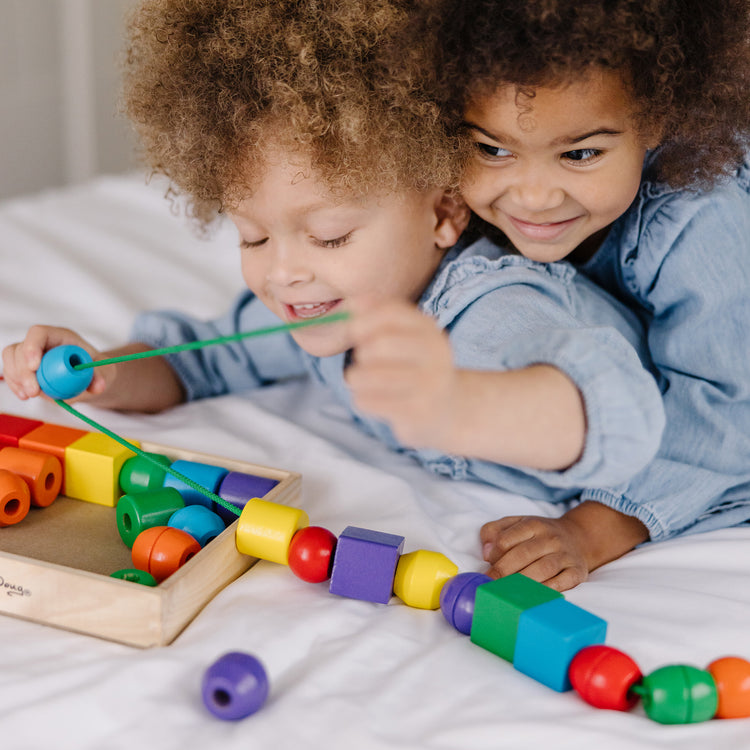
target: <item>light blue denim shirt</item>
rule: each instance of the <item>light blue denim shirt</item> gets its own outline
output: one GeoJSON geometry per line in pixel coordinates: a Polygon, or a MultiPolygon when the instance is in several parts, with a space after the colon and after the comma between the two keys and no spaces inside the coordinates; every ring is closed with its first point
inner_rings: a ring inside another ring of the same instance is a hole
{"type": "Polygon", "coordinates": [[[654,541],[685,531],[701,531],[733,525],[750,519],[750,156],[736,174],[708,192],[678,191],[649,179],[649,164],[638,196],[627,213],[616,222],[598,252],[581,270],[639,314],[646,325],[649,350],[663,395],[667,423],[658,456],[644,470],[616,489],[585,490],[583,498],[598,500],[638,518],[647,525],[654,541]]]}
{"type": "MultiPolygon", "coordinates": [[[[633,476],[654,457],[665,424],[661,396],[650,368],[642,324],[631,312],[566,263],[540,264],[516,255],[507,255],[486,239],[463,248],[457,245],[446,257],[418,306],[447,330],[458,367],[495,370],[522,368],[535,363],[552,364],[567,374],[578,386],[585,404],[587,427],[586,445],[581,459],[566,471],[554,472],[517,468],[426,450],[414,450],[401,445],[385,423],[358,412],[352,405],[344,377],[346,354],[316,359],[300,349],[289,335],[277,335],[170,355],[170,361],[184,385],[188,400],[234,392],[309,373],[323,383],[348,407],[355,422],[395,450],[407,452],[432,471],[458,479],[471,478],[542,500],[561,501],[577,497],[584,488],[611,488],[633,476]]],[[[205,323],[176,312],[149,312],[136,319],[134,338],[156,348],[277,324],[279,320],[250,292],[243,293],[223,319],[205,323]]]]}

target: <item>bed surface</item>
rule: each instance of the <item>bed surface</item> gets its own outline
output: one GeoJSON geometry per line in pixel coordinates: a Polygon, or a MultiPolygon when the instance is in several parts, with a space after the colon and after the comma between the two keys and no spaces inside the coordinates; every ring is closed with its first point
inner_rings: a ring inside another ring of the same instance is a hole
{"type": "MultiPolygon", "coordinates": [[[[112,750],[122,748],[340,748],[511,749],[750,748],[750,719],[665,727],[649,721],[639,706],[629,715],[592,709],[574,693],[558,694],[526,677],[449,626],[440,613],[409,608],[394,598],[384,606],[332,596],[324,584],[308,585],[282,566],[262,561],[212,599],[170,646],[143,650],[0,615],[0,744],[4,750],[112,750]],[[205,668],[229,650],[249,651],[264,661],[272,690],[263,711],[234,724],[214,719],[202,705],[199,686],[205,668]]],[[[208,240],[197,238],[164,198],[164,183],[147,184],[140,174],[99,179],[81,186],[0,203],[0,347],[21,337],[30,324],[52,322],[74,328],[102,349],[125,342],[135,313],[144,309],[182,306],[187,299],[195,315],[216,316],[241,286],[235,235],[229,226],[218,228],[208,240]]],[[[153,442],[299,472],[302,476],[301,505],[314,523],[338,534],[349,524],[405,536],[404,552],[427,548],[445,553],[463,571],[482,571],[477,530],[487,520],[518,513],[557,514],[557,509],[474,483],[460,483],[432,475],[357,431],[322,389],[301,380],[254,392],[189,404],[157,416],[115,414],[83,406],[84,412],[118,433],[153,442]]],[[[608,621],[607,643],[629,653],[646,673],[666,664],[681,663],[702,667],[722,655],[750,656],[750,526],[647,545],[597,571],[566,597],[608,621]]],[[[20,403],[0,382],[0,410],[79,428],[82,424],[51,402],[20,403]]]]}

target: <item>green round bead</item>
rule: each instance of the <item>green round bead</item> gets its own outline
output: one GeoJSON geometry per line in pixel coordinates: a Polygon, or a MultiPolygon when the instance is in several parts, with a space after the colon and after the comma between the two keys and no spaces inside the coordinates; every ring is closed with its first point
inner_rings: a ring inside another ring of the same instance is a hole
{"type": "Polygon", "coordinates": [[[118,578],[127,581],[137,583],[148,586],[156,586],[158,581],[148,572],[133,568],[131,569],[123,569],[113,572],[110,577],[118,578]]]}
{"type": "Polygon", "coordinates": [[[660,668],[643,678],[642,684],[633,690],[642,696],[644,709],[650,719],[663,724],[682,724],[702,722],[713,718],[718,707],[718,694],[714,679],[710,673],[691,666],[681,665],[672,665],[660,668]]]}
{"type": "MultiPolygon", "coordinates": [[[[125,461],[120,471],[119,480],[120,487],[125,494],[130,494],[163,487],[166,471],[147,459],[140,455],[135,455],[125,461]]],[[[162,466],[169,467],[172,462],[167,456],[156,453],[147,453],[162,466]]]]}
{"type": "Polygon", "coordinates": [[[118,529],[121,539],[131,549],[137,537],[143,530],[156,526],[167,525],[171,515],[185,506],[184,501],[179,491],[172,487],[153,490],[124,495],[119,499],[116,509],[116,519],[118,529]]]}

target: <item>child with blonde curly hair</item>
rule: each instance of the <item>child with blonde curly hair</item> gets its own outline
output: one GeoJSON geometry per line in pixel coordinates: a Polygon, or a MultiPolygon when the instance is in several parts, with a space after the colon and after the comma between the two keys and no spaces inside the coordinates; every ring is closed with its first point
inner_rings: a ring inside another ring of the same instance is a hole
{"type": "MultiPolygon", "coordinates": [[[[542,261],[571,260],[577,269],[634,310],[646,325],[649,350],[662,391],[667,422],[656,459],[629,480],[604,488],[587,488],[579,495],[586,506],[597,502],[616,523],[641,522],[640,541],[665,539],[678,534],[727,527],[750,520],[750,155],[750,4],[745,0],[526,0],[436,0],[425,5],[444,110],[454,132],[462,134],[472,150],[460,188],[467,203],[480,217],[502,233],[500,243],[522,257],[542,261]]],[[[574,543],[561,520],[527,517],[490,521],[482,531],[486,557],[495,575],[534,570],[574,543]]],[[[612,555],[625,552],[626,538],[615,533],[607,540],[612,555]]]]}
{"type": "MultiPolygon", "coordinates": [[[[412,4],[398,0],[221,0],[146,0],[137,7],[130,26],[125,74],[125,106],[139,133],[148,163],[191,200],[192,214],[204,223],[219,211],[228,215],[239,231],[242,274],[248,289],[219,321],[201,321],[179,312],[146,313],[137,319],[132,343],[114,352],[100,353],[67,329],[37,326],[3,353],[6,381],[21,399],[40,395],[35,373],[45,350],[66,342],[86,347],[95,359],[243,331],[275,323],[313,320],[339,310],[352,313],[348,321],[296,329],[288,334],[100,367],[83,399],[107,408],[158,411],[183,401],[238,391],[306,373],[323,382],[350,409],[353,420],[396,450],[406,451],[430,470],[459,479],[468,477],[539,498],[561,500],[578,496],[584,487],[606,487],[631,477],[655,455],[663,425],[660,394],[649,368],[641,326],[637,318],[566,264],[540,263],[505,254],[488,240],[460,241],[469,212],[451,188],[457,181],[460,147],[445,131],[439,107],[426,95],[421,54],[400,44],[412,4]]],[[[536,572],[557,589],[573,586],[592,568],[612,558],[606,548],[569,561],[552,575],[536,572]]],[[[571,511],[567,520],[570,536],[580,538],[590,533],[571,511]]],[[[632,533],[620,524],[618,531],[632,547],[632,533]]]]}

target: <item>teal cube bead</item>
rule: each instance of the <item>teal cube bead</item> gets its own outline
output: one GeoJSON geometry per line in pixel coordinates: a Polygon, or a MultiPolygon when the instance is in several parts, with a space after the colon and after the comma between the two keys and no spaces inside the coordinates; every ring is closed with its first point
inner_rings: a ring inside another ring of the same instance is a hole
{"type": "Polygon", "coordinates": [[[516,669],[557,691],[562,692],[573,689],[567,673],[575,655],[585,646],[605,643],[607,624],[605,620],[561,598],[550,601],[526,610],[520,615],[513,664],[516,669]]]}

